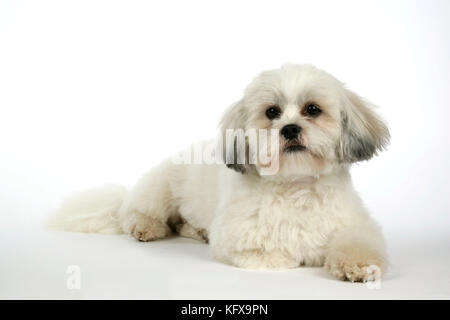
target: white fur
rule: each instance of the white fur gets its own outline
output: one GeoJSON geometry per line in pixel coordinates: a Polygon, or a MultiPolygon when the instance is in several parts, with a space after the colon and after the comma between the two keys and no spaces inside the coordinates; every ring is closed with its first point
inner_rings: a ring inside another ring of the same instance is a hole
{"type": "Polygon", "coordinates": [[[107,185],[102,187],[97,188],[77,193],[64,201],[60,207],[50,218],[47,226],[51,229],[90,233],[117,234],[123,232],[119,225],[117,213],[125,197],[126,191],[124,187],[113,185],[107,185]]]}
{"type": "Polygon", "coordinates": [[[257,164],[255,172],[244,174],[231,170],[222,164],[208,165],[173,164],[169,159],[147,173],[125,197],[121,188],[106,189],[103,193],[87,193],[65,203],[53,225],[65,230],[91,232],[114,233],[120,230],[143,241],[158,239],[171,234],[170,221],[174,220],[179,234],[201,239],[208,237],[212,256],[225,263],[244,268],[273,269],[293,268],[301,265],[325,266],[330,273],[343,280],[364,281],[373,279],[373,274],[367,271],[368,267],[374,265],[384,271],[387,264],[384,241],[379,228],[368,214],[352,185],[349,169],[351,163],[369,158],[384,148],[389,138],[387,128],[374,112],[372,106],[347,89],[335,78],[325,72],[308,65],[285,65],[280,69],[264,72],[249,85],[242,99],[231,107],[224,115],[221,129],[234,128],[279,128],[291,122],[302,126],[301,142],[307,147],[307,151],[280,154],[280,172],[271,176],[259,176],[257,164]],[[317,102],[324,108],[322,119],[309,119],[301,114],[302,106],[309,101],[317,102]],[[279,119],[268,121],[263,112],[270,104],[278,104],[284,112],[279,119]]]}

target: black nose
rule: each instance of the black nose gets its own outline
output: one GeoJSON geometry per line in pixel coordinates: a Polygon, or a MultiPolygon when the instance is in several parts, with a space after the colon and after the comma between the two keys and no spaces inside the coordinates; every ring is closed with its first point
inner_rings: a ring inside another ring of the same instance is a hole
{"type": "Polygon", "coordinates": [[[285,138],[289,140],[292,139],[296,139],[301,131],[301,127],[298,126],[294,124],[291,124],[284,126],[281,131],[281,133],[285,138]]]}

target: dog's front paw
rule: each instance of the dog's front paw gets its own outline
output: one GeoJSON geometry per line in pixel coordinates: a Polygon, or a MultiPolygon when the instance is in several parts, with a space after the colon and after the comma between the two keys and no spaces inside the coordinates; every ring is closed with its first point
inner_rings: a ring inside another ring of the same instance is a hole
{"type": "Polygon", "coordinates": [[[339,279],[354,282],[359,282],[376,281],[380,279],[385,266],[384,258],[376,253],[372,252],[351,252],[349,249],[349,252],[338,252],[330,253],[326,259],[324,266],[331,274],[339,279]]]}

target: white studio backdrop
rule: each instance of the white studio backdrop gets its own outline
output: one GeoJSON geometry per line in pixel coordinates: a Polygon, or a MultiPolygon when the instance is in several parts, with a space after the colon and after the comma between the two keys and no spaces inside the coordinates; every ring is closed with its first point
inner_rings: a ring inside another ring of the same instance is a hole
{"type": "Polygon", "coordinates": [[[164,1],[80,1],[1,1],[0,9],[0,225],[7,228],[41,221],[70,192],[109,182],[130,186],[147,170],[160,161],[196,141],[213,137],[222,111],[240,97],[247,83],[258,73],[266,69],[275,68],[286,62],[311,63],[335,75],[358,93],[379,106],[391,129],[392,139],[389,150],[370,162],[358,164],[353,170],[354,183],[376,219],[387,229],[450,231],[450,207],[449,140],[450,102],[448,86],[450,82],[450,1],[164,1]]]}

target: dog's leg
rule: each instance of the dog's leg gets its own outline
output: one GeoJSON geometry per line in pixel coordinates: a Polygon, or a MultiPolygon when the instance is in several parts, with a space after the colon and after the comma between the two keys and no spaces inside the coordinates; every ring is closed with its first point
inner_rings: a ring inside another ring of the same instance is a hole
{"type": "Polygon", "coordinates": [[[230,264],[240,268],[251,269],[256,269],[279,270],[299,267],[299,262],[285,254],[279,251],[264,251],[255,249],[253,250],[247,250],[236,252],[230,256],[230,264]]]}
{"type": "Polygon", "coordinates": [[[208,243],[208,237],[207,233],[205,229],[199,229],[194,227],[188,223],[184,223],[177,226],[177,230],[176,230],[179,235],[183,237],[190,238],[201,241],[207,243],[208,243]]]}
{"type": "Polygon", "coordinates": [[[169,217],[168,224],[172,232],[177,233],[179,236],[193,239],[208,243],[208,238],[207,231],[204,229],[196,228],[194,227],[178,214],[176,214],[169,217]]]}
{"type": "Polygon", "coordinates": [[[131,235],[140,241],[150,241],[160,239],[171,235],[171,229],[168,224],[169,218],[176,214],[176,201],[172,195],[170,181],[171,171],[175,169],[173,164],[166,162],[151,171],[140,179],[119,210],[119,221],[124,232],[131,235]]]}
{"type": "Polygon", "coordinates": [[[362,282],[378,280],[387,267],[387,262],[384,239],[378,227],[368,222],[367,224],[350,227],[337,231],[330,241],[327,255],[325,259],[325,268],[333,275],[342,280],[348,280],[354,282],[362,282]]]}

